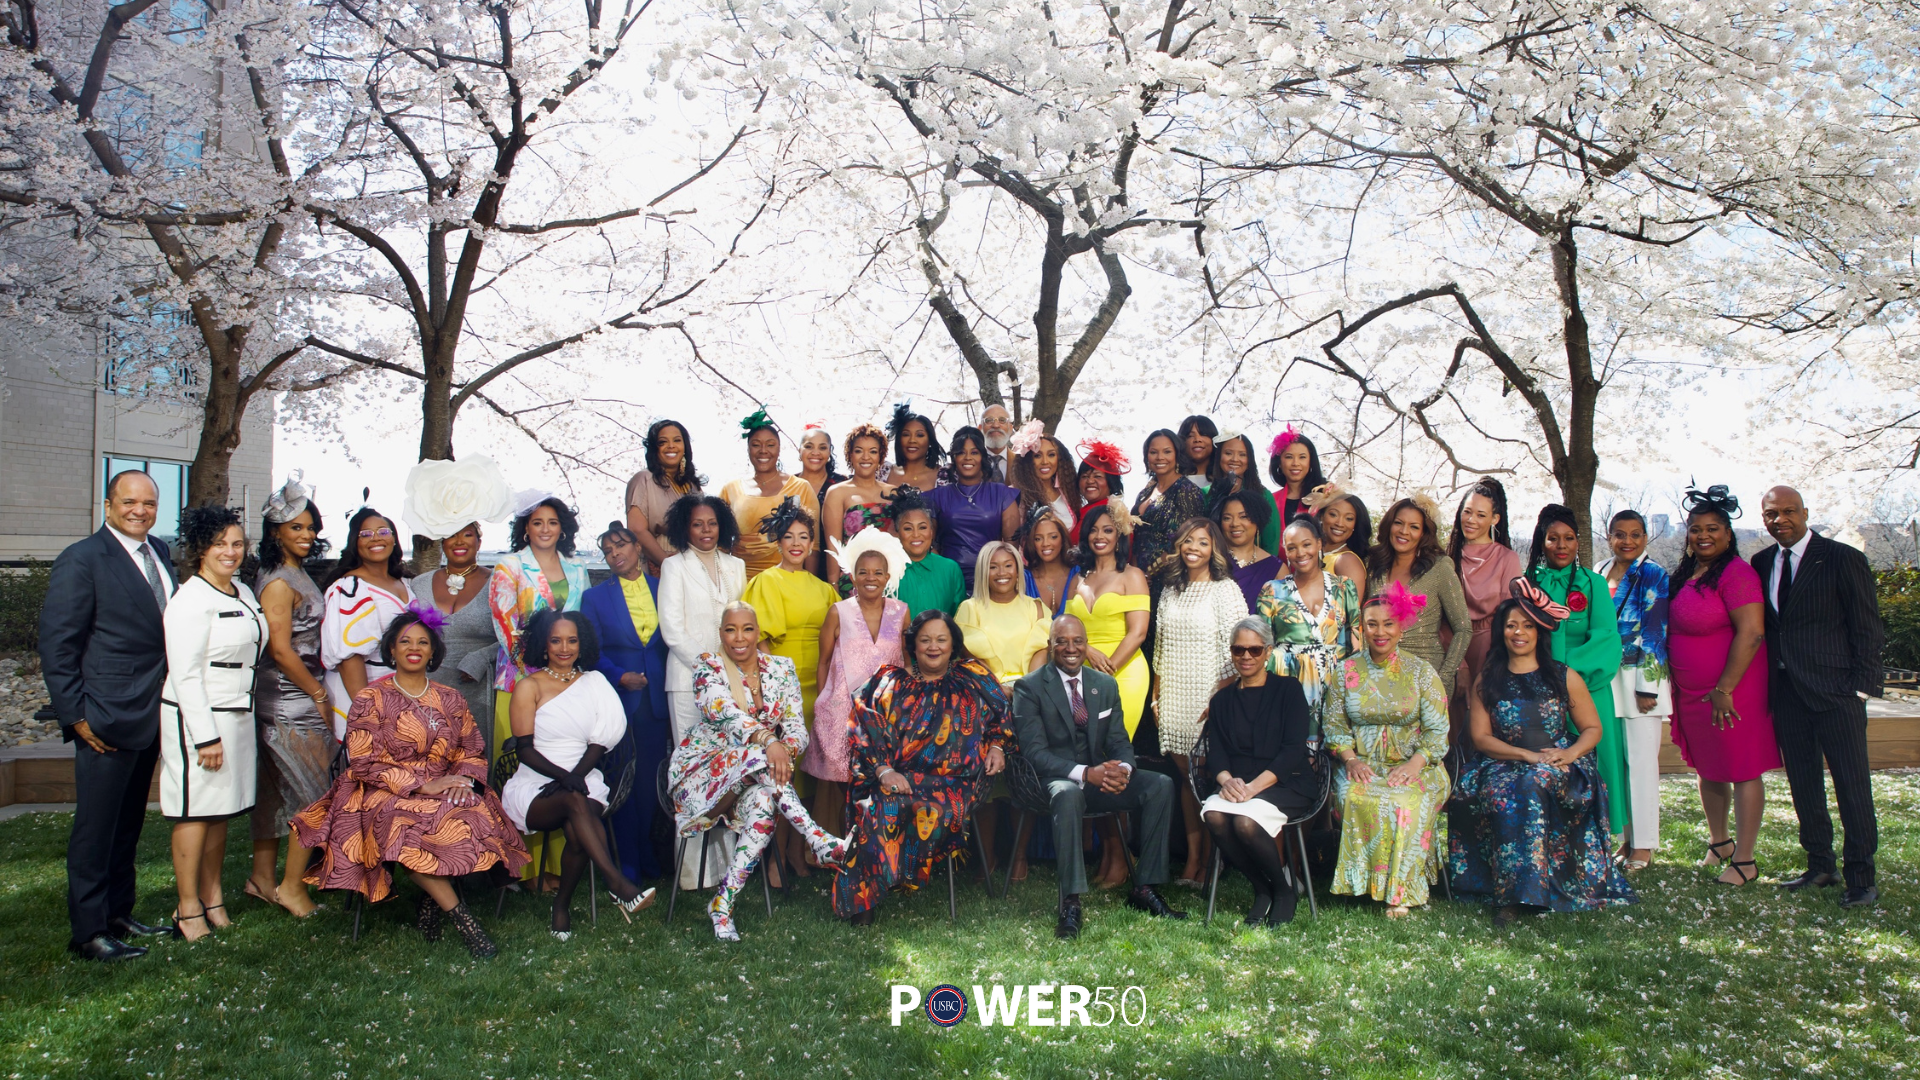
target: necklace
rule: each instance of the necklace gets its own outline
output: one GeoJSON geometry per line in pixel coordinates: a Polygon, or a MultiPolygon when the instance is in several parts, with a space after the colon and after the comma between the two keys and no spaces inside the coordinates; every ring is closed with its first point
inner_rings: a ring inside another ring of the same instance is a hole
{"type": "Polygon", "coordinates": [[[467,577],[479,569],[478,563],[456,572],[449,566],[445,571],[445,586],[449,594],[457,597],[465,587],[467,577]]]}
{"type": "Polygon", "coordinates": [[[403,694],[411,699],[417,700],[423,697],[429,688],[430,682],[423,675],[421,690],[417,693],[408,690],[397,672],[393,677],[394,684],[403,694]]]}
{"type": "Polygon", "coordinates": [[[981,481],[971,486],[973,491],[969,492],[969,485],[957,482],[953,486],[955,490],[965,498],[969,505],[977,508],[976,498],[978,493],[984,489],[985,483],[984,477],[981,481]]]}
{"type": "Polygon", "coordinates": [[[563,674],[549,667],[544,669],[549,676],[565,685],[569,685],[581,675],[581,671],[576,668],[570,669],[563,674]]]}

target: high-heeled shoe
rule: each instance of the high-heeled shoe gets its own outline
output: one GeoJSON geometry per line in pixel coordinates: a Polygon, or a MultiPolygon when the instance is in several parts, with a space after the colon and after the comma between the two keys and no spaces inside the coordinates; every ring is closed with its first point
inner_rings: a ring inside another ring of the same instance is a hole
{"type": "Polygon", "coordinates": [[[488,959],[497,955],[498,949],[463,902],[444,915],[460,935],[470,954],[477,959],[488,959]]]}
{"type": "Polygon", "coordinates": [[[1712,868],[1723,864],[1728,861],[1735,846],[1735,841],[1730,838],[1717,842],[1711,842],[1707,845],[1708,855],[1702,858],[1698,865],[1703,868],[1712,868]],[[1727,852],[1723,854],[1720,848],[1726,848],[1727,852]]]}
{"type": "Polygon", "coordinates": [[[440,941],[442,934],[443,912],[431,895],[423,893],[419,901],[416,914],[416,927],[425,941],[431,943],[440,941]]]}
{"type": "Polygon", "coordinates": [[[203,912],[209,916],[208,923],[210,928],[224,929],[232,926],[232,920],[225,915],[225,903],[203,906],[203,912]],[[214,920],[210,914],[215,911],[222,911],[221,921],[214,920]]]}
{"type": "Polygon", "coordinates": [[[731,913],[731,906],[723,903],[721,895],[716,895],[709,905],[709,914],[717,940],[724,942],[737,942],[742,939],[731,913]]]}
{"type": "Polygon", "coordinates": [[[634,914],[652,905],[657,896],[655,888],[649,887],[644,889],[629,900],[622,900],[615,894],[610,893],[615,904],[630,925],[634,914]]]}
{"type": "Polygon", "coordinates": [[[211,923],[207,921],[204,913],[183,916],[177,907],[172,917],[171,933],[176,939],[196,941],[212,935],[211,923]],[[181,927],[182,922],[188,921],[198,919],[207,925],[206,933],[190,939],[181,927]]]}

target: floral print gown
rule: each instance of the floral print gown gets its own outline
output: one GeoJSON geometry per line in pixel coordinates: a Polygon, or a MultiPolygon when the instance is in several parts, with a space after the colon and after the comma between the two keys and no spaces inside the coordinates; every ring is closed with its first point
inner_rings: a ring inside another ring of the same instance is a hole
{"type": "Polygon", "coordinates": [[[353,698],[345,741],[349,763],[327,794],[298,813],[290,824],[299,843],[316,851],[303,880],[316,887],[357,891],[375,903],[391,895],[392,876],[386,864],[395,863],[419,873],[454,877],[501,865],[512,874],[531,859],[487,781],[486,743],[459,692],[432,681],[421,700],[409,699],[389,678],[375,681],[353,698]],[[480,782],[480,802],[457,808],[439,795],[416,795],[422,785],[452,774],[480,782]]]}
{"type": "Polygon", "coordinates": [[[1429,886],[1438,876],[1439,847],[1435,834],[1439,811],[1451,792],[1443,761],[1448,745],[1449,721],[1444,684],[1432,664],[1400,650],[1382,666],[1364,651],[1340,663],[1341,682],[1325,708],[1327,743],[1337,757],[1349,750],[1374,771],[1375,777],[1363,785],[1350,782],[1343,767],[1334,771],[1335,799],[1343,809],[1342,835],[1331,891],[1337,894],[1370,896],[1394,906],[1420,906],[1428,902],[1429,886]],[[1423,754],[1427,763],[1412,783],[1398,787],[1388,786],[1387,773],[1417,753],[1423,754]]]}
{"type": "Polygon", "coordinates": [[[749,741],[760,732],[770,730],[787,746],[796,765],[808,747],[808,732],[803,720],[800,685],[792,659],[760,654],[762,706],[744,709],[733,700],[722,659],[708,652],[701,655],[693,670],[694,690],[703,721],[692,728],[673,753],[669,764],[669,783],[679,835],[686,836],[704,832],[715,824],[727,796],[745,787],[755,775],[768,770],[766,749],[749,741]]]}
{"type": "MultiPolygon", "coordinates": [[[[1563,771],[1541,764],[1479,756],[1462,770],[1451,820],[1450,859],[1453,892],[1462,898],[1508,905],[1525,905],[1559,911],[1578,911],[1636,902],[1634,892],[1610,856],[1607,810],[1594,754],[1589,752],[1563,771]]],[[[1492,735],[1510,745],[1569,747],[1580,737],[1566,701],[1549,686],[1545,676],[1538,670],[1508,677],[1502,698],[1491,711],[1492,735]]]]}
{"type": "Polygon", "coordinates": [[[834,913],[847,918],[877,906],[891,888],[918,888],[953,851],[965,848],[968,815],[991,781],[985,774],[985,757],[993,746],[1006,751],[1013,745],[1010,699],[993,674],[976,659],[956,660],[941,678],[926,681],[902,666],[884,666],[854,695],[852,781],[848,797],[853,813],[850,865],[833,882],[834,913]],[[881,787],[878,774],[887,767],[900,773],[912,786],[906,794],[887,793],[881,787]]]}
{"type": "Polygon", "coordinates": [[[1335,691],[1340,661],[1350,655],[1353,628],[1358,624],[1358,590],[1353,581],[1322,570],[1324,597],[1318,616],[1307,611],[1292,577],[1278,577],[1261,587],[1256,612],[1270,623],[1276,644],[1268,666],[1273,672],[1299,679],[1316,721],[1316,730],[1323,728],[1327,703],[1335,691]]]}

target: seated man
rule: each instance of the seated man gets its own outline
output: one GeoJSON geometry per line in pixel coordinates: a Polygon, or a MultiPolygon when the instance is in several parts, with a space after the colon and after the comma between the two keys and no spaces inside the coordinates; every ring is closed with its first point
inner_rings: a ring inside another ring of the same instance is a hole
{"type": "Polygon", "coordinates": [[[1134,871],[1128,905],[1157,917],[1184,919],[1187,913],[1170,908],[1153,887],[1167,880],[1170,816],[1175,798],[1174,780],[1161,773],[1135,771],[1133,750],[1124,728],[1118,684],[1112,676],[1084,667],[1088,639],[1082,622],[1074,616],[1061,616],[1051,624],[1047,663],[1014,684],[1013,712],[1020,750],[1050,791],[1061,898],[1057,937],[1076,938],[1082,923],[1080,894],[1087,890],[1081,829],[1085,812],[1137,811],[1143,844],[1142,856],[1134,871]]]}

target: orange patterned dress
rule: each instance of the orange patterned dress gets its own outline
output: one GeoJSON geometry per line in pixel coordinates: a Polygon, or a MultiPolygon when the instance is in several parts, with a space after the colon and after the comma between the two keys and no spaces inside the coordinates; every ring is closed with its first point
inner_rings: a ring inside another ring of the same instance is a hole
{"type": "Polygon", "coordinates": [[[352,701],[345,742],[349,763],[326,794],[298,814],[291,823],[299,842],[317,853],[303,880],[322,889],[350,889],[375,902],[388,898],[392,885],[389,862],[423,874],[458,876],[502,865],[511,874],[531,859],[519,835],[509,823],[494,792],[486,786],[485,742],[459,692],[433,681],[419,701],[404,695],[389,677],[366,686],[352,701]],[[481,801],[456,808],[438,795],[414,795],[420,786],[450,774],[479,781],[481,801]]]}

